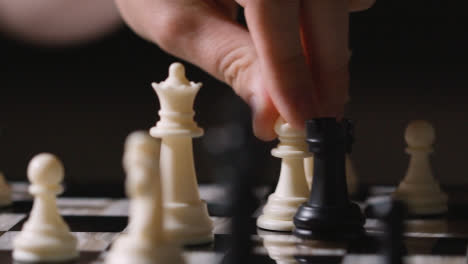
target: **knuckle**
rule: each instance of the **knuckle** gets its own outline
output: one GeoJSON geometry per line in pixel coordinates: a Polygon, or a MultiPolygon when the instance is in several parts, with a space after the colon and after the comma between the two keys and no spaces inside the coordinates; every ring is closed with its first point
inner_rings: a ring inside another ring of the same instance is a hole
{"type": "Polygon", "coordinates": [[[239,47],[225,53],[218,57],[217,68],[224,80],[228,85],[232,86],[235,92],[244,99],[249,96],[247,90],[246,84],[248,80],[248,74],[255,59],[255,55],[251,51],[249,47],[239,47]]]}
{"type": "Polygon", "coordinates": [[[191,20],[191,17],[176,10],[172,10],[162,14],[156,19],[155,19],[153,24],[150,24],[150,28],[148,30],[150,35],[150,39],[154,41],[163,49],[170,52],[177,49],[178,44],[179,45],[181,37],[185,36],[193,30],[194,25],[191,20]]]}

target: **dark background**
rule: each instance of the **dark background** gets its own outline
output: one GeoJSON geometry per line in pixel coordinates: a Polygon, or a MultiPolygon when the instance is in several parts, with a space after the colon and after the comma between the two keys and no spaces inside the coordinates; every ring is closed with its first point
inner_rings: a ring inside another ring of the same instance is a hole
{"type": "MultiPolygon", "coordinates": [[[[43,48],[20,42],[5,35],[0,35],[0,165],[8,180],[25,180],[27,163],[36,154],[43,151],[55,153],[63,160],[66,170],[66,181],[69,186],[109,186],[109,189],[122,187],[124,176],[121,166],[122,147],[126,135],[134,130],[151,128],[157,120],[158,100],[150,85],[152,81],[160,81],[166,79],[168,66],[177,59],[164,53],[156,46],[141,39],[128,29],[124,28],[95,42],[79,46],[63,48],[43,48]]],[[[364,183],[395,184],[404,176],[408,161],[403,136],[405,126],[411,119],[426,119],[434,124],[437,136],[433,166],[438,179],[445,184],[468,183],[468,82],[466,8],[457,2],[445,1],[378,1],[369,11],[351,14],[350,46],[353,52],[351,63],[351,100],[347,115],[357,121],[355,150],[353,154],[356,170],[364,183]]],[[[250,110],[229,88],[193,66],[186,64],[188,79],[205,83],[196,99],[196,121],[207,131],[203,138],[194,140],[197,173],[201,181],[212,181],[230,177],[247,170],[263,182],[274,183],[278,175],[279,160],[271,157],[269,151],[276,143],[265,143],[253,138],[250,125],[250,110]]]]}

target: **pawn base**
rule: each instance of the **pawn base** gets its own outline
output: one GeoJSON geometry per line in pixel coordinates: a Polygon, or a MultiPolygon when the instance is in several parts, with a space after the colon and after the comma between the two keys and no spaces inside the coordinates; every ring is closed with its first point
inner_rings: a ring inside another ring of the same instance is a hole
{"type": "Polygon", "coordinates": [[[363,235],[364,231],[363,227],[365,219],[358,205],[350,202],[347,206],[333,207],[318,207],[307,204],[303,204],[299,209],[294,218],[295,229],[293,231],[295,235],[303,239],[318,240],[330,240],[335,241],[353,239],[363,235]]]}
{"type": "Polygon", "coordinates": [[[294,225],[292,220],[283,220],[271,218],[265,215],[261,215],[257,220],[257,227],[261,228],[262,229],[276,231],[286,232],[291,231],[294,229],[294,225]]]}
{"type": "Polygon", "coordinates": [[[207,206],[204,200],[197,204],[173,203],[164,204],[164,220],[166,233],[165,234],[168,240],[188,246],[206,244],[212,243],[214,239],[213,230],[213,223],[209,216],[207,206]]]}
{"type": "Polygon", "coordinates": [[[20,262],[63,262],[76,259],[79,255],[77,248],[77,240],[72,234],[58,234],[54,236],[47,236],[47,234],[35,233],[31,233],[27,231],[22,231],[15,239],[13,243],[14,248],[13,253],[13,259],[20,262]]]}
{"type": "Polygon", "coordinates": [[[293,219],[296,212],[300,205],[307,201],[307,197],[283,197],[279,196],[274,193],[268,199],[268,201],[263,210],[263,214],[257,219],[257,227],[268,230],[279,231],[292,231],[294,228],[293,219]]]}
{"type": "Polygon", "coordinates": [[[423,216],[438,215],[442,215],[448,211],[447,196],[439,190],[439,191],[423,193],[415,192],[410,192],[402,190],[398,190],[392,194],[392,199],[403,201],[407,206],[409,215],[419,215],[423,216]]]}
{"type": "Polygon", "coordinates": [[[155,245],[143,239],[132,239],[129,235],[125,235],[117,240],[112,247],[111,250],[105,259],[105,264],[126,264],[130,263],[135,264],[165,264],[169,263],[174,264],[185,264],[180,248],[173,244],[163,244],[155,245]]]}

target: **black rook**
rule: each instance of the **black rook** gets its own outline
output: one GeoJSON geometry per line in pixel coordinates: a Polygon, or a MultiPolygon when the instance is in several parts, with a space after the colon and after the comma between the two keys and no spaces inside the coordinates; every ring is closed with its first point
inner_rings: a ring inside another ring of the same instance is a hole
{"type": "Polygon", "coordinates": [[[350,201],[348,197],[345,167],[345,154],[351,152],[351,148],[353,141],[353,124],[348,120],[337,122],[335,118],[320,118],[307,121],[306,125],[307,129],[307,140],[309,151],[314,153],[314,162],[313,181],[309,200],[299,208],[294,218],[295,229],[294,232],[298,237],[309,239],[332,240],[350,239],[358,236],[363,233],[364,218],[358,206],[350,201]]]}

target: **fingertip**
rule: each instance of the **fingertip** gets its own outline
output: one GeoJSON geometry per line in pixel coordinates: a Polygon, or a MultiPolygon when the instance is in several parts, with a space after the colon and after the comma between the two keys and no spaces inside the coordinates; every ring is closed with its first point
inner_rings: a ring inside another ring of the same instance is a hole
{"type": "Polygon", "coordinates": [[[266,141],[270,141],[274,140],[277,136],[274,130],[274,125],[279,115],[271,102],[266,102],[259,97],[254,95],[251,100],[250,104],[253,112],[253,119],[252,117],[253,129],[254,135],[261,140],[266,141]]]}
{"type": "Polygon", "coordinates": [[[273,129],[272,124],[262,124],[258,122],[254,121],[253,126],[254,135],[259,139],[263,141],[271,141],[275,139],[276,139],[277,136],[273,129]]]}
{"type": "Polygon", "coordinates": [[[318,117],[320,112],[319,105],[317,101],[317,96],[314,95],[312,89],[304,89],[300,92],[301,96],[298,96],[292,101],[284,107],[280,107],[284,110],[281,114],[290,125],[297,129],[305,129],[305,124],[306,120],[318,117]]]}
{"type": "Polygon", "coordinates": [[[375,0],[350,0],[349,5],[349,10],[352,12],[357,12],[366,10],[370,8],[375,4],[375,0]]]}
{"type": "Polygon", "coordinates": [[[305,119],[301,118],[296,118],[294,119],[289,119],[291,120],[286,119],[286,123],[287,122],[293,127],[300,130],[305,129],[305,119]]]}

